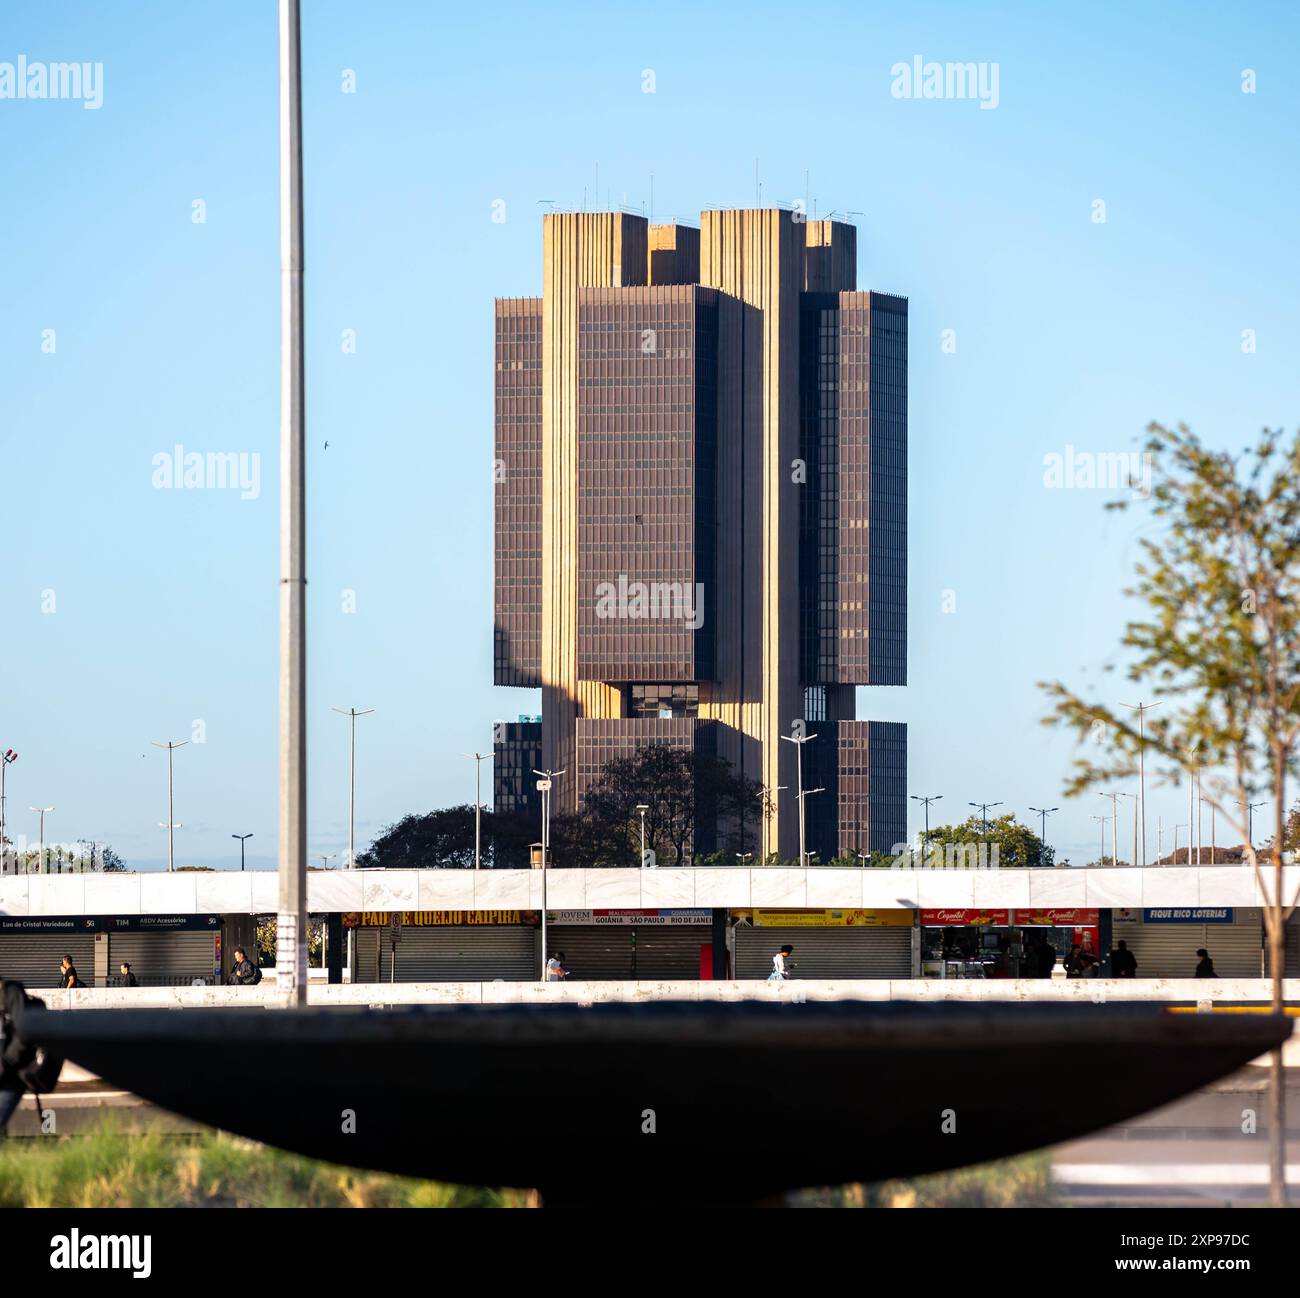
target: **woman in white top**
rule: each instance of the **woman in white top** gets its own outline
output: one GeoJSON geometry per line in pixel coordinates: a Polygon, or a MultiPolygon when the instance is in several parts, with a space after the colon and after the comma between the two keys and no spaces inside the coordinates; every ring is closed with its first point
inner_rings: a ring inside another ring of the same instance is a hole
{"type": "Polygon", "coordinates": [[[787,964],[787,958],[793,953],[793,947],[787,944],[781,947],[779,951],[773,956],[773,968],[768,981],[773,982],[787,980],[789,976],[787,964]]]}

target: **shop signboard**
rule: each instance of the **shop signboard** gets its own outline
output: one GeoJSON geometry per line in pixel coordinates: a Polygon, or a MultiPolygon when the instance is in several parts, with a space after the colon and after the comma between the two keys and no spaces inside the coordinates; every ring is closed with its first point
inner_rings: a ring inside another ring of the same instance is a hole
{"type": "MultiPolygon", "coordinates": [[[[535,925],[539,922],[537,912],[531,911],[499,910],[457,911],[409,911],[397,912],[396,927],[427,927],[485,925],[535,925]]],[[[392,920],[393,912],[351,912],[344,915],[343,922],[346,928],[394,927],[392,920]]]]}
{"type": "Polygon", "coordinates": [[[757,927],[911,927],[915,911],[904,909],[845,909],[779,911],[755,909],[752,913],[752,925],[757,927]]]}
{"type": "Polygon", "coordinates": [[[1142,915],[1144,924],[1171,923],[1220,924],[1234,924],[1234,909],[1229,907],[1172,907],[1170,908],[1144,908],[1142,915]]]}
{"type": "Polygon", "coordinates": [[[0,932],[98,932],[201,931],[220,931],[221,917],[217,915],[144,915],[137,916],[0,916],[0,932]]]}
{"type": "Polygon", "coordinates": [[[626,925],[649,926],[694,926],[711,923],[712,909],[604,909],[547,911],[547,924],[570,926],[621,926],[626,925]]]}
{"type": "Polygon", "coordinates": [[[1053,908],[1032,906],[1012,909],[977,909],[943,908],[922,910],[922,925],[926,927],[1009,927],[1013,913],[1016,926],[1033,927],[1092,927],[1098,924],[1098,911],[1094,908],[1053,908]]]}

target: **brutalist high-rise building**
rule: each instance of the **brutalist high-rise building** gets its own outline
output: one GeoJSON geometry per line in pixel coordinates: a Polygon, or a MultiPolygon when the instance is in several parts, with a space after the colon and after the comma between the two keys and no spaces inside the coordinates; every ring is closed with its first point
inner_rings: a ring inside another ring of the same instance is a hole
{"type": "Polygon", "coordinates": [[[803,749],[807,806],[807,848],[821,859],[888,848],[905,838],[906,726],[856,719],[855,686],[905,684],[907,556],[907,302],[901,297],[857,289],[856,228],[775,209],[704,211],[700,225],[655,225],[627,213],[555,213],[543,217],[543,296],[497,300],[495,343],[495,683],[542,688],[542,763],[565,773],[553,794],[555,811],[574,811],[605,763],[651,741],[708,749],[775,794],[767,848],[794,859],[798,852],[795,746],[781,735],[817,734],[803,749]]]}

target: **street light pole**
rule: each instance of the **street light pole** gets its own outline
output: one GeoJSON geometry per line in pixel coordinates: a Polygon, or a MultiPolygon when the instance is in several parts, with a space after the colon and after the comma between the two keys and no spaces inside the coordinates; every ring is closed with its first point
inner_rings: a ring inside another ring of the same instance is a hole
{"type": "Polygon", "coordinates": [[[1146,866],[1145,815],[1145,750],[1144,723],[1145,711],[1151,710],[1161,705],[1161,700],[1154,703],[1140,702],[1136,705],[1124,704],[1120,705],[1138,712],[1140,741],[1139,752],[1140,777],[1139,810],[1141,825],[1141,865],[1146,866]]]}
{"type": "Polygon", "coordinates": [[[640,820],[640,849],[639,868],[646,868],[645,828],[645,817],[649,808],[649,804],[637,804],[636,809],[639,814],[640,820]]]}
{"type": "Polygon", "coordinates": [[[29,810],[39,813],[40,819],[39,841],[38,874],[46,874],[45,865],[44,828],[44,818],[47,813],[52,813],[55,809],[54,805],[47,807],[30,807],[29,810]]]}
{"type": "Polygon", "coordinates": [[[368,715],[374,712],[373,708],[361,709],[332,707],[333,711],[350,718],[349,798],[349,827],[347,868],[355,868],[355,751],[356,719],[360,716],[368,715]]]}
{"type": "Polygon", "coordinates": [[[5,775],[8,766],[18,759],[18,753],[11,749],[7,749],[0,756],[0,873],[3,873],[8,843],[6,832],[6,810],[5,775]]]}
{"type": "Polygon", "coordinates": [[[1093,816],[1092,818],[1100,822],[1101,838],[1101,846],[1099,858],[1099,865],[1104,865],[1105,855],[1105,826],[1110,818],[1105,816],[1093,816]]]}
{"type": "Polygon", "coordinates": [[[1133,811],[1133,852],[1134,864],[1136,864],[1138,853],[1138,795],[1122,793],[1119,796],[1132,800],[1134,804],[1133,811]]]}
{"type": "Polygon", "coordinates": [[[987,810],[991,807],[995,807],[1003,804],[999,801],[986,803],[969,802],[968,805],[981,809],[982,825],[982,834],[987,839],[987,810]]]}
{"type": "Polygon", "coordinates": [[[1042,828],[1041,837],[1041,841],[1046,847],[1046,838],[1045,834],[1046,816],[1060,809],[1056,807],[1044,809],[1031,806],[1029,810],[1040,815],[1042,828]]]}
{"type": "Polygon", "coordinates": [[[1098,796],[1109,797],[1112,801],[1112,851],[1112,866],[1118,866],[1117,847],[1118,799],[1122,795],[1118,793],[1102,793],[1098,796]]]}
{"type": "Polygon", "coordinates": [[[782,740],[796,744],[797,757],[797,777],[799,821],[799,840],[800,868],[806,868],[804,796],[802,785],[802,749],[804,744],[817,737],[816,734],[808,735],[793,734],[789,736],[779,736],[782,740]]]}
{"type": "Polygon", "coordinates": [[[245,871],[245,840],[253,836],[252,832],[244,835],[234,834],[230,835],[241,842],[241,872],[245,871]]]}
{"type": "Polygon", "coordinates": [[[281,320],[280,525],[280,596],[279,875],[277,933],[277,984],[289,1006],[307,1005],[307,850],[306,622],[305,411],[302,136],[300,0],[279,0],[279,140],[281,320]]]}
{"type": "Polygon", "coordinates": [[[533,773],[538,776],[537,787],[542,796],[542,831],[541,854],[542,888],[541,931],[541,981],[545,984],[547,973],[547,851],[549,843],[550,796],[554,780],[565,773],[565,770],[555,771],[546,770],[542,771],[534,770],[533,773]]]}
{"type": "Polygon", "coordinates": [[[1247,802],[1248,818],[1248,830],[1249,846],[1253,848],[1253,813],[1254,809],[1266,805],[1266,801],[1262,801],[1253,803],[1247,802]]]}
{"type": "Polygon", "coordinates": [[[475,787],[476,791],[475,812],[475,860],[474,869],[479,870],[481,863],[481,788],[480,784],[481,762],[493,756],[493,754],[482,754],[476,752],[463,754],[467,758],[475,761],[475,787]]]}
{"type": "Polygon", "coordinates": [[[942,799],[942,795],[910,795],[911,799],[923,802],[924,806],[924,833],[922,853],[922,859],[924,864],[925,843],[928,843],[929,829],[929,810],[931,803],[942,799]]]}
{"type": "Polygon", "coordinates": [[[173,831],[175,827],[181,827],[174,823],[173,784],[173,753],[176,748],[187,745],[189,741],[182,741],[178,743],[170,741],[163,742],[151,741],[153,745],[167,750],[168,756],[168,821],[165,827],[168,829],[168,871],[172,872],[174,868],[174,854],[173,831]]]}

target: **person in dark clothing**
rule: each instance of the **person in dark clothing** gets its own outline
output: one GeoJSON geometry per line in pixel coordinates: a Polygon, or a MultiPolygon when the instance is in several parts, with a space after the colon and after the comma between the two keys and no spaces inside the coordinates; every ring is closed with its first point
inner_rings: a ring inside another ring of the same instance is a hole
{"type": "Polygon", "coordinates": [[[1042,978],[1051,978],[1057,961],[1057,953],[1053,943],[1045,939],[1040,944],[1037,975],[1042,978]]]}
{"type": "Polygon", "coordinates": [[[121,985],[125,987],[138,987],[139,985],[137,978],[132,972],[129,962],[122,962],[120,966],[120,977],[121,985]]]}
{"type": "Polygon", "coordinates": [[[1199,948],[1196,953],[1198,960],[1195,971],[1195,978],[1213,978],[1217,976],[1214,969],[1213,963],[1206,948],[1199,948]]]}
{"type": "Polygon", "coordinates": [[[1136,959],[1128,949],[1125,940],[1120,940],[1115,948],[1111,953],[1111,966],[1112,976],[1119,978],[1131,978],[1135,976],[1137,968],[1136,959]]]}
{"type": "Polygon", "coordinates": [[[85,984],[80,980],[70,955],[65,953],[61,962],[59,987],[63,989],[84,988],[85,984]]]}
{"type": "Polygon", "coordinates": [[[242,947],[237,947],[234,952],[234,963],[228,979],[228,985],[254,985],[260,981],[260,969],[247,959],[246,953],[242,947]]]}
{"type": "Polygon", "coordinates": [[[1080,975],[1082,968],[1082,947],[1077,943],[1072,945],[1070,953],[1064,963],[1067,977],[1074,978],[1080,975]]]}

